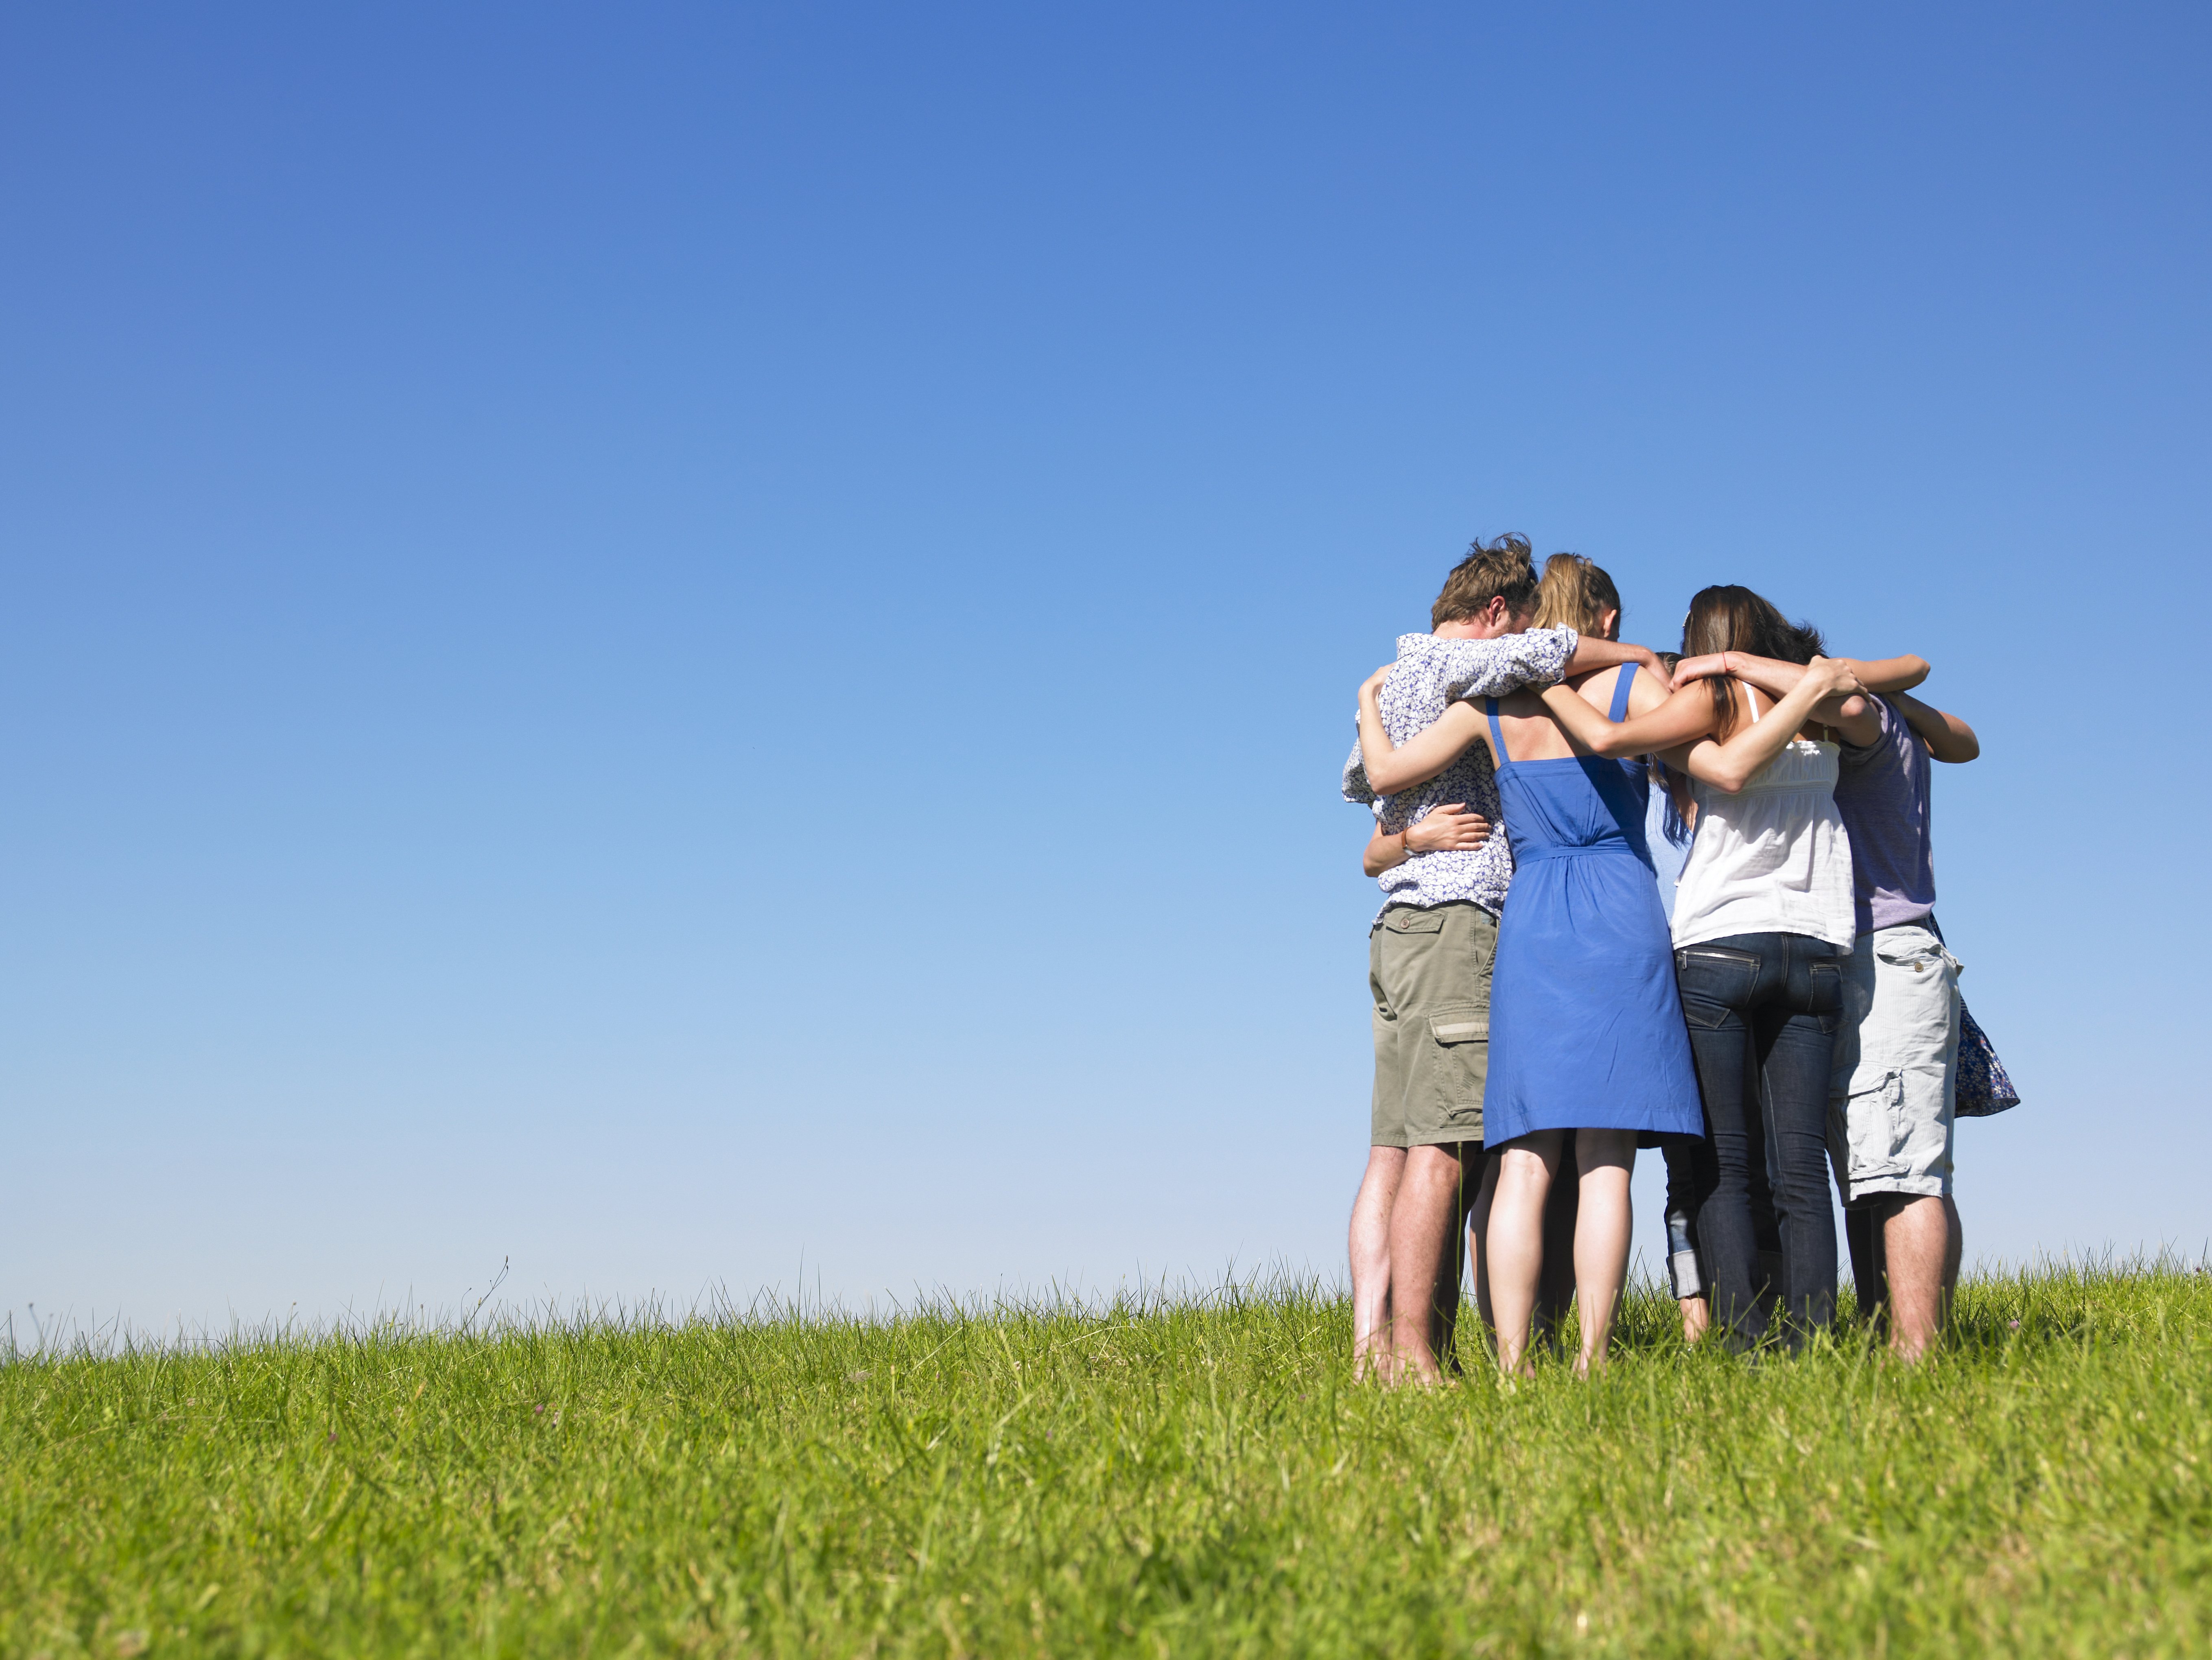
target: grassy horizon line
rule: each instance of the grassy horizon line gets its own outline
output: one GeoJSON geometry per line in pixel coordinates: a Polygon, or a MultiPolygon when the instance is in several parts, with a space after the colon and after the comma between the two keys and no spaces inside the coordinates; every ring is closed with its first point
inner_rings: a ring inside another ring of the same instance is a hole
{"type": "MultiPolygon", "coordinates": [[[[581,1298],[565,1306],[552,1298],[525,1304],[464,1298],[450,1308],[405,1303],[360,1316],[347,1310],[301,1321],[291,1315],[233,1322],[225,1331],[179,1325],[165,1332],[112,1322],[82,1326],[69,1312],[40,1317],[30,1305],[29,1342],[23,1341],[11,1309],[0,1320],[0,1365],[63,1358],[115,1358],[157,1352],[201,1353],[349,1341],[389,1334],[455,1337],[605,1328],[614,1330],[677,1330],[694,1326],[885,1325],[926,1316],[1091,1316],[1285,1298],[1304,1303],[1346,1299],[1350,1294],[1340,1268],[1334,1274],[1279,1265],[1237,1278],[1232,1271],[1217,1281],[1164,1274],[1084,1292],[1052,1279],[1040,1287],[992,1290],[916,1289],[908,1301],[886,1290],[858,1308],[841,1298],[789,1293],[765,1285],[741,1302],[720,1285],[681,1305],[653,1292],[637,1299],[581,1298]]],[[[2127,1278],[2160,1274],[2212,1274],[2212,1241],[2192,1259],[2166,1245],[2157,1250],[2041,1252],[2022,1262],[1980,1258],[1961,1276],[1961,1287],[2055,1277],[2127,1278]]],[[[1638,1252],[1624,1295],[1632,1298],[1659,1294],[1664,1282],[1638,1252]]],[[[1839,1305],[1849,1316],[1852,1300],[1848,1280],[1841,1286],[1839,1305]]]]}

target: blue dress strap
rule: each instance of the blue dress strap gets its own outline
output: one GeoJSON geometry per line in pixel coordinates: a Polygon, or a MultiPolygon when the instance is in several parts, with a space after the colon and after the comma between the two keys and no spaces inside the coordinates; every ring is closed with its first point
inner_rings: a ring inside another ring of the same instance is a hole
{"type": "Polygon", "coordinates": [[[1498,697],[1492,696],[1485,698],[1485,706],[1498,763],[1502,766],[1510,761],[1498,715],[1498,697]]]}
{"type": "Polygon", "coordinates": [[[1638,666],[1635,662],[1623,664],[1618,677],[1608,718],[1617,725],[1626,720],[1630,696],[1638,666]]]}

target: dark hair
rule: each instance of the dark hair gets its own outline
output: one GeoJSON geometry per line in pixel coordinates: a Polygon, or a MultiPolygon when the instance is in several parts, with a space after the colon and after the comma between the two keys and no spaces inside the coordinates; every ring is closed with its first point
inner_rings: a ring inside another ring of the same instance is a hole
{"type": "Polygon", "coordinates": [[[1526,536],[1507,532],[1487,544],[1478,539],[1472,543],[1467,555],[1452,569],[1431,611],[1432,629],[1446,623],[1472,620],[1487,610],[1492,599],[1504,597],[1510,611],[1517,614],[1534,611],[1538,602],[1538,581],[1533,564],[1531,545],[1526,536]]]}
{"type": "MultiPolygon", "coordinates": [[[[1702,589],[1693,597],[1683,627],[1682,655],[1700,656],[1731,650],[1800,664],[1808,663],[1815,655],[1826,655],[1825,642],[1817,628],[1808,623],[1790,623],[1772,604],[1749,589],[1737,585],[1717,585],[1702,589]]],[[[1734,677],[1713,675],[1707,681],[1715,706],[1717,737],[1725,739],[1735,724],[1734,677]]]]}

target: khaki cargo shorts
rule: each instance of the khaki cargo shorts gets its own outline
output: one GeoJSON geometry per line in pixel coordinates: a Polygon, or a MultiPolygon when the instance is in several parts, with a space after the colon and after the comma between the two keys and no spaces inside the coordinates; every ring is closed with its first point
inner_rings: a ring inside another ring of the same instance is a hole
{"type": "Polygon", "coordinates": [[[1497,921],[1485,909],[1468,902],[1425,908],[1394,905],[1384,911],[1370,933],[1370,984],[1376,1063],[1370,1145],[1401,1147],[1483,1140],[1483,1095],[1487,1069],[1491,983],[1497,940],[1497,921]]]}
{"type": "Polygon", "coordinates": [[[1931,930],[1915,921],[1860,934],[1844,970],[1844,1014],[1835,1044],[1828,1116],[1828,1149],[1846,1204],[1879,1195],[1948,1196],[1953,1189],[1953,1144],[1960,1025],[1959,964],[1931,930]]]}

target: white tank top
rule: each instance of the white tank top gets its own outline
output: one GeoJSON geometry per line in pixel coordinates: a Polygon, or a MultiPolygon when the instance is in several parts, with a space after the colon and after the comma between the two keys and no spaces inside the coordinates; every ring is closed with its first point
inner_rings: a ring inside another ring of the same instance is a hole
{"type": "MultiPolygon", "coordinates": [[[[1694,836],[1677,889],[1671,933],[1677,947],[1739,934],[1781,932],[1811,936],[1849,951],[1856,931],[1849,837],[1832,798],[1839,771],[1838,745],[1795,738],[1733,796],[1692,778],[1698,810],[1694,836]]],[[[1747,686],[1754,724],[1759,718],[1759,696],[1747,686]]]]}

